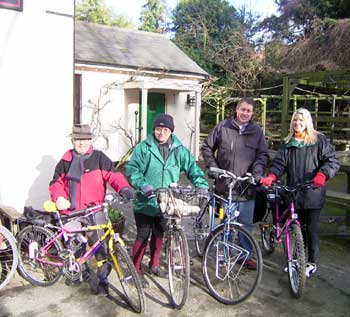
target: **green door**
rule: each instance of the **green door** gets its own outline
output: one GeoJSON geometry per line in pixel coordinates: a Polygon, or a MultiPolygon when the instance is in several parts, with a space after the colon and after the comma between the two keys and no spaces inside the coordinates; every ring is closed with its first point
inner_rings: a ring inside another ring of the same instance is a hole
{"type": "MultiPolygon", "coordinates": [[[[157,93],[149,92],[148,94],[147,101],[148,99],[147,106],[147,135],[153,132],[153,122],[155,118],[157,115],[165,112],[165,94],[161,93],[157,93]]],[[[141,117],[141,93],[140,96],[140,108],[139,106],[140,112],[140,119],[141,117]]],[[[139,120],[139,126],[141,126],[141,120],[139,120]]],[[[140,135],[139,138],[140,140],[140,135]]]]}

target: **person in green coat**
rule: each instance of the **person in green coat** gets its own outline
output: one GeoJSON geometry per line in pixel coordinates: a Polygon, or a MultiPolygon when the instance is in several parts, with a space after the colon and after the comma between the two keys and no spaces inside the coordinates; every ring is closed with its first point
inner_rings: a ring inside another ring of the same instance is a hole
{"type": "Polygon", "coordinates": [[[133,208],[137,231],[137,235],[133,247],[132,254],[133,262],[137,271],[140,275],[143,288],[150,286],[144,277],[142,266],[142,262],[146,249],[149,237],[151,236],[150,243],[150,252],[149,273],[161,277],[167,277],[166,273],[161,270],[159,261],[166,221],[161,212],[155,198],[151,198],[154,194],[154,190],[161,188],[167,188],[172,183],[178,183],[182,170],[196,188],[202,188],[205,195],[208,190],[208,184],[204,176],[204,172],[199,168],[190,152],[173,133],[174,129],[174,121],[171,115],[165,114],[160,114],[155,118],[153,126],[153,133],[148,136],[147,139],[137,145],[130,160],[127,165],[125,173],[130,183],[135,189],[137,193],[133,208]]]}

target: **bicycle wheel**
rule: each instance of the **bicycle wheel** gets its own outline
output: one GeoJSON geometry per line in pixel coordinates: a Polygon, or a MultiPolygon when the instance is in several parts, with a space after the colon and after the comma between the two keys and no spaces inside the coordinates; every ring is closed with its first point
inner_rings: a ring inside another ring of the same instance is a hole
{"type": "Polygon", "coordinates": [[[244,228],[236,224],[221,224],[213,233],[209,239],[205,248],[202,268],[205,282],[211,294],[219,301],[227,305],[237,304],[245,300],[253,294],[260,282],[262,274],[262,257],[260,249],[257,243],[249,232],[244,228]],[[251,266],[256,262],[256,268],[251,266]]]}
{"type": "Polygon", "coordinates": [[[171,232],[168,237],[167,250],[168,274],[168,278],[170,293],[172,298],[173,306],[178,309],[182,308],[186,301],[188,296],[189,291],[190,279],[190,265],[189,250],[187,240],[184,231],[178,227],[171,232]]]}
{"type": "Polygon", "coordinates": [[[58,281],[61,276],[63,268],[63,260],[59,257],[63,250],[63,247],[61,242],[57,240],[48,245],[48,243],[54,235],[52,231],[46,228],[35,226],[27,226],[20,231],[17,236],[17,242],[19,257],[18,271],[23,278],[31,283],[31,284],[44,287],[52,285],[58,281]],[[45,250],[42,249],[45,245],[45,250]]]}
{"type": "Polygon", "coordinates": [[[266,220],[260,224],[260,235],[262,246],[263,251],[267,254],[269,254],[273,253],[275,249],[274,236],[274,228],[272,216],[272,213],[270,212],[267,218],[263,219],[266,220]]]}
{"type": "Polygon", "coordinates": [[[300,298],[304,289],[306,276],[305,275],[305,253],[303,239],[301,230],[299,226],[294,222],[289,229],[289,247],[291,258],[288,262],[288,276],[290,285],[290,289],[292,294],[295,298],[300,298]]]}
{"type": "MultiPolygon", "coordinates": [[[[116,258],[117,263],[115,264],[111,261],[112,266],[117,277],[120,282],[129,304],[135,312],[140,313],[144,312],[145,308],[145,304],[144,295],[139,277],[133,264],[132,261],[125,248],[118,243],[115,243],[114,248],[114,255],[116,258]]],[[[109,283],[111,284],[116,280],[113,275],[109,277],[109,283]]]]}
{"type": "Polygon", "coordinates": [[[15,274],[18,263],[18,255],[15,238],[13,236],[6,228],[0,225],[0,290],[6,286],[15,274]]]}
{"type": "Polygon", "coordinates": [[[210,233],[212,212],[211,208],[208,202],[201,212],[196,218],[193,225],[194,229],[196,251],[199,257],[202,257],[206,241],[207,238],[210,233]]]}

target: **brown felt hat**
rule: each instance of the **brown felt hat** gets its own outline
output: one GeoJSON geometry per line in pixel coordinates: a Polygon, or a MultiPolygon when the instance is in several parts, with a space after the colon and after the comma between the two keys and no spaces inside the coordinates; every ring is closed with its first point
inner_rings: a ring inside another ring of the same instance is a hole
{"type": "Polygon", "coordinates": [[[89,125],[87,124],[77,124],[73,126],[72,133],[70,136],[74,139],[92,139],[94,136],[89,125]]]}

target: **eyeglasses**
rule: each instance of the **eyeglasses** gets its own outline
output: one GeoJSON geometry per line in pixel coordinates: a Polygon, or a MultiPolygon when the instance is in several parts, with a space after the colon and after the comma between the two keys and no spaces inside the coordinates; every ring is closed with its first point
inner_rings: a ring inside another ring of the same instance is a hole
{"type": "Polygon", "coordinates": [[[159,133],[163,132],[164,134],[169,133],[171,133],[171,130],[169,128],[165,127],[157,127],[153,130],[155,130],[155,132],[159,133]]]}
{"type": "Polygon", "coordinates": [[[82,139],[78,138],[74,138],[73,141],[91,141],[91,139],[85,139],[87,138],[82,139]]]}

